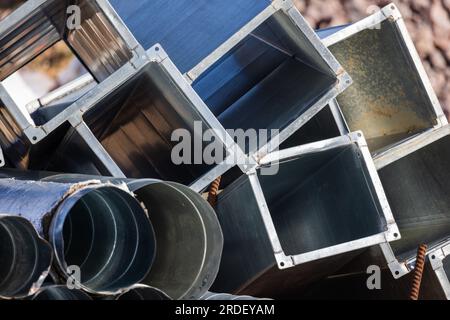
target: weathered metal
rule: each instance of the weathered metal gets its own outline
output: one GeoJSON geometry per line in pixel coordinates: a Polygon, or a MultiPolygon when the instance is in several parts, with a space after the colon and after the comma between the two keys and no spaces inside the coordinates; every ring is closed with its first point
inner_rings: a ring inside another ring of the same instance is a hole
{"type": "Polygon", "coordinates": [[[86,291],[102,294],[116,293],[131,286],[145,277],[153,263],[155,252],[155,238],[152,226],[141,204],[127,191],[126,186],[119,187],[94,181],[82,183],[66,183],[40,182],[11,179],[0,179],[0,211],[25,218],[31,222],[41,237],[47,238],[52,245],[55,258],[54,264],[62,278],[67,278],[74,271],[68,267],[75,267],[79,269],[79,277],[74,280],[86,291]]]}
{"type": "Polygon", "coordinates": [[[211,207],[200,195],[189,188],[180,184],[150,179],[140,179],[136,180],[107,177],[61,174],[46,172],[23,172],[15,170],[4,169],[0,171],[0,176],[47,181],[70,183],[76,183],[81,181],[98,180],[105,183],[124,184],[135,194],[137,198],[148,210],[148,215],[153,225],[158,249],[152,267],[146,277],[139,282],[160,289],[174,299],[197,299],[205,293],[211,286],[217,274],[220,262],[223,245],[222,231],[215,213],[211,207]]]}
{"type": "Polygon", "coordinates": [[[349,25],[317,31],[324,43],[331,51],[353,79],[353,85],[336,98],[351,131],[360,130],[365,134],[370,149],[378,158],[382,158],[385,163],[391,162],[398,158],[398,144],[405,139],[417,139],[419,133],[447,124],[447,120],[435,94],[399,11],[394,4],[390,4],[374,14],[358,22],[349,25]]]}

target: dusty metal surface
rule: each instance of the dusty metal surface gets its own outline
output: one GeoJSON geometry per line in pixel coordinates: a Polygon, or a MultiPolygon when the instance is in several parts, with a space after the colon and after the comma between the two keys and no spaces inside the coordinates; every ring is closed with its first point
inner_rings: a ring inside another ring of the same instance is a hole
{"type": "Polygon", "coordinates": [[[396,21],[387,19],[380,23],[380,30],[375,26],[371,28],[367,28],[328,47],[353,79],[354,84],[337,98],[346,120],[351,130],[362,130],[366,137],[371,151],[375,152],[412,135],[438,125],[437,116],[431,101],[424,87],[423,81],[414,64],[398,28],[396,21]]]}

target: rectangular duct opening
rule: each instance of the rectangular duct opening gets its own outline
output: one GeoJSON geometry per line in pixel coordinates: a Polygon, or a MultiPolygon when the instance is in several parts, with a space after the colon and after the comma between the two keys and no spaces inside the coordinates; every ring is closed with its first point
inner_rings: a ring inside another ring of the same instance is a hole
{"type": "Polygon", "coordinates": [[[447,167],[450,162],[450,136],[446,136],[381,169],[379,173],[385,192],[403,239],[390,243],[398,259],[404,259],[416,255],[418,244],[425,243],[430,246],[449,235],[450,225],[450,199],[448,195],[450,191],[450,172],[447,167]]]}
{"type": "Polygon", "coordinates": [[[293,159],[280,162],[279,171],[276,175],[260,175],[259,179],[281,244],[286,254],[291,255],[296,255],[313,251],[383,233],[387,230],[386,221],[376,195],[359,148],[354,144],[346,146],[333,148],[325,151],[305,154],[293,159]]]}
{"type": "Polygon", "coordinates": [[[133,57],[133,53],[127,45],[116,27],[119,21],[112,23],[97,2],[92,0],[72,0],[68,1],[48,0],[46,1],[29,1],[25,3],[0,22],[0,69],[1,93],[5,98],[0,101],[1,112],[0,117],[1,129],[1,147],[6,150],[14,149],[14,157],[7,153],[9,160],[16,166],[27,168],[23,164],[29,156],[30,141],[38,138],[25,135],[23,131],[29,127],[44,126],[87,91],[71,95],[72,100],[65,99],[64,103],[54,104],[49,98],[64,90],[67,83],[87,71],[86,76],[90,77],[91,85],[104,80],[129,61],[133,57]],[[61,65],[57,76],[52,77],[56,69],[46,70],[45,64],[40,59],[48,61],[49,54],[62,58],[67,65],[61,65]],[[31,69],[40,67],[39,73],[31,69]]]}
{"type": "MultiPolygon", "coordinates": [[[[336,83],[336,77],[320,54],[314,47],[299,27],[282,11],[278,11],[265,21],[211,67],[192,85],[226,129],[268,129],[283,130],[306,111],[329,91],[336,83]]],[[[254,148],[247,146],[240,146],[247,152],[255,152],[254,148]]]]}
{"type": "Polygon", "coordinates": [[[34,3],[26,3],[0,23],[8,26],[11,22],[15,25],[0,35],[0,64],[1,68],[0,79],[2,80],[25,65],[60,40],[64,40],[79,58],[96,79],[100,81],[104,79],[128,61],[132,56],[132,52],[127,48],[125,43],[115,27],[109,20],[95,1],[81,0],[62,1],[52,0],[44,2],[41,6],[29,9],[34,3]],[[71,6],[75,6],[79,11],[67,9],[71,6]]]}
{"type": "Polygon", "coordinates": [[[218,139],[213,138],[213,143],[203,140],[203,134],[210,128],[194,104],[183,92],[163,66],[155,62],[149,62],[137,73],[131,78],[98,101],[86,114],[85,121],[96,137],[128,178],[157,178],[190,184],[212,168],[216,164],[222,162],[228,154],[223,145],[218,139]],[[207,146],[214,146],[217,152],[215,161],[212,165],[207,164],[203,152],[207,146]],[[172,141],[172,136],[176,129],[180,133],[180,139],[172,141]]]}
{"type": "Polygon", "coordinates": [[[331,51],[353,79],[353,85],[341,94],[337,99],[351,131],[363,130],[371,152],[377,152],[413,135],[435,126],[437,116],[431,101],[395,21],[385,20],[377,27],[365,29],[329,47],[331,51]]]}

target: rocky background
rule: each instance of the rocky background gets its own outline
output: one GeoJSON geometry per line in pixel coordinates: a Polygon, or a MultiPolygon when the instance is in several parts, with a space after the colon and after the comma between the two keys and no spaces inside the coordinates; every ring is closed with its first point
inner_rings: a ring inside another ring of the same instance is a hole
{"type": "Polygon", "coordinates": [[[298,8],[314,28],[322,28],[335,25],[339,25],[357,21],[375,12],[376,6],[381,7],[393,2],[398,6],[405,20],[408,30],[411,35],[435,90],[449,117],[450,113],[450,0],[396,0],[392,1],[382,0],[294,0],[298,8]]]}
{"type": "MultiPolygon", "coordinates": [[[[404,16],[408,29],[413,39],[437,94],[446,111],[450,115],[450,0],[394,0],[404,16]]],[[[357,21],[375,12],[378,8],[388,4],[393,1],[385,0],[293,0],[299,9],[314,28],[321,28],[333,25],[345,24],[353,21],[357,21]]],[[[64,72],[67,66],[74,66],[70,63],[73,58],[63,45],[58,45],[51,49],[29,66],[27,72],[38,72],[43,73],[55,83],[51,86],[58,86],[72,77],[63,77],[65,81],[61,81],[59,74],[64,72]]],[[[8,14],[11,9],[19,5],[24,0],[0,0],[0,19],[8,14]]]]}

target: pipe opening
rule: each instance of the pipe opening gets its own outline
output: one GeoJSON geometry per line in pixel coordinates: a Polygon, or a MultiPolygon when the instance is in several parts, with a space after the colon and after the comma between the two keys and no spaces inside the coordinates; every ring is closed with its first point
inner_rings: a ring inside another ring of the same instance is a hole
{"type": "Polygon", "coordinates": [[[431,247],[447,237],[450,226],[450,199],[447,195],[450,191],[450,172],[447,167],[450,160],[450,136],[446,136],[408,155],[381,169],[379,173],[387,198],[403,239],[390,243],[397,258],[403,260],[415,255],[418,243],[424,243],[431,247]]]}
{"type": "Polygon", "coordinates": [[[352,36],[333,45],[329,49],[353,79],[353,85],[338,96],[337,100],[351,131],[363,130],[369,147],[372,152],[376,152],[434,126],[436,119],[435,111],[421,79],[395,22],[386,19],[380,25],[380,29],[376,28],[365,29],[352,36]]]}
{"type": "Polygon", "coordinates": [[[80,282],[86,289],[98,292],[113,292],[130,286],[143,279],[151,267],[155,254],[155,240],[152,225],[139,203],[129,194],[117,188],[107,187],[101,187],[96,189],[82,190],[69,198],[58,210],[52,230],[53,234],[52,240],[55,244],[59,263],[64,272],[70,266],[78,266],[80,270],[80,282]]]}
{"type": "Polygon", "coordinates": [[[0,217],[0,296],[7,297],[23,297],[29,294],[33,285],[43,280],[43,276],[49,270],[52,258],[52,254],[50,246],[40,239],[31,224],[23,218],[17,217],[0,217]]]}
{"type": "MultiPolygon", "coordinates": [[[[131,182],[128,187],[135,192],[139,200],[143,202],[149,209],[149,217],[154,226],[158,245],[158,250],[153,267],[142,283],[159,288],[174,299],[194,299],[199,297],[208,290],[217,273],[218,269],[223,242],[221,229],[213,210],[206,201],[187,187],[174,183],[153,183],[135,188],[131,182]]],[[[136,180],[137,184],[143,183],[136,180]]]]}
{"type": "MultiPolygon", "coordinates": [[[[261,24],[210,68],[205,74],[194,82],[193,87],[226,129],[275,129],[282,130],[303,114],[330,90],[337,82],[336,76],[331,70],[323,58],[303,32],[284,12],[278,11],[261,24]]],[[[246,153],[256,151],[254,146],[244,145],[246,153]]]]}
{"type": "Polygon", "coordinates": [[[328,150],[306,154],[281,162],[277,175],[259,175],[260,183],[279,238],[285,253],[289,255],[295,255],[309,252],[379,234],[387,230],[386,222],[372,183],[358,146],[353,144],[334,148],[328,150]]]}

